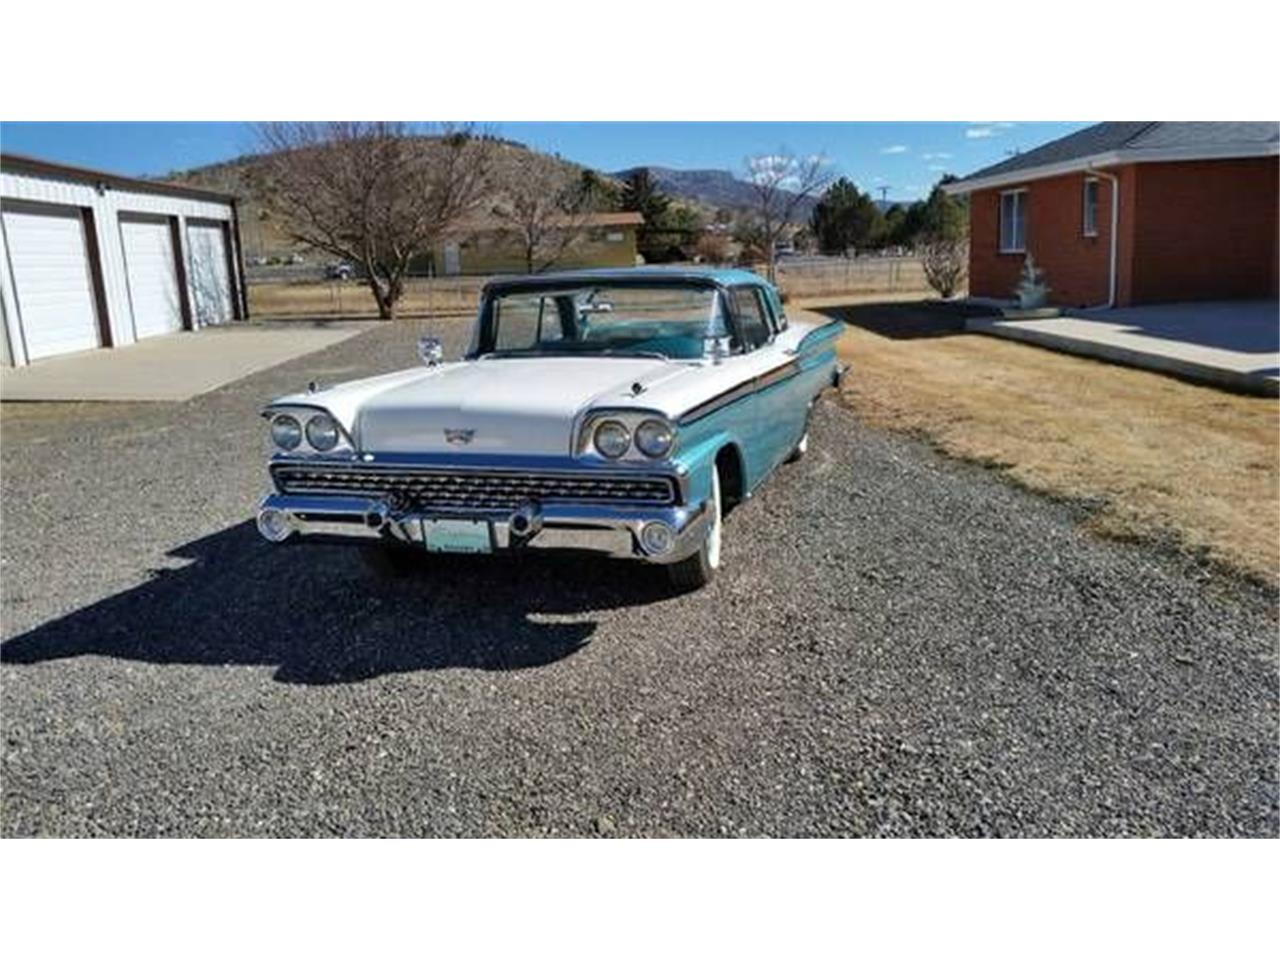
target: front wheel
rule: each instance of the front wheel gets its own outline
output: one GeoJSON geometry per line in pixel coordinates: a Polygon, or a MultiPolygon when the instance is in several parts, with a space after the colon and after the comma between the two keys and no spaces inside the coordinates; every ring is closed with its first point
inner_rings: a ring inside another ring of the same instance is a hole
{"type": "Polygon", "coordinates": [[[707,534],[699,550],[692,555],[667,567],[669,579],[674,586],[683,590],[694,590],[702,588],[711,582],[720,564],[723,515],[719,471],[715,470],[712,479],[712,493],[708,507],[711,513],[707,534]]]}

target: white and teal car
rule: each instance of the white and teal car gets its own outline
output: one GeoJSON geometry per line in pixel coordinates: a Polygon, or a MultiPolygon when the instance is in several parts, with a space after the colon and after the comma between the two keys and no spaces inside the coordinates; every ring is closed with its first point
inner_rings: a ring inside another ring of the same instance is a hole
{"type": "Polygon", "coordinates": [[[691,589],[705,585],[721,564],[722,518],[784,462],[805,454],[811,410],[817,395],[839,377],[834,345],[841,325],[789,322],[776,289],[750,271],[638,268],[557,273],[496,280],[485,287],[467,355],[459,362],[443,362],[440,342],[427,337],[418,346],[424,366],[282,397],[265,408],[275,449],[268,466],[274,489],[260,504],[256,525],[273,542],[336,534],[373,545],[372,555],[382,569],[398,569],[410,553],[491,553],[561,547],[595,549],[666,566],[674,583],[691,589]]]}

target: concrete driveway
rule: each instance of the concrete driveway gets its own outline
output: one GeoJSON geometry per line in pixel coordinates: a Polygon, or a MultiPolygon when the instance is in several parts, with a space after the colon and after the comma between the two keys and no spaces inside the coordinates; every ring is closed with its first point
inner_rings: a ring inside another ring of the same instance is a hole
{"type": "Polygon", "coordinates": [[[1273,395],[1280,393],[1280,306],[1274,300],[1164,304],[1106,310],[1067,311],[1059,318],[1017,320],[986,317],[968,321],[968,329],[1032,343],[1054,349],[1163,372],[1240,391],[1273,395]]]}
{"type": "Polygon", "coordinates": [[[5,368],[0,374],[0,401],[184,401],[259,371],[325,348],[371,328],[369,323],[321,321],[292,321],[272,323],[240,323],[159,337],[115,349],[102,349],[40,361],[22,368],[5,368]]]}

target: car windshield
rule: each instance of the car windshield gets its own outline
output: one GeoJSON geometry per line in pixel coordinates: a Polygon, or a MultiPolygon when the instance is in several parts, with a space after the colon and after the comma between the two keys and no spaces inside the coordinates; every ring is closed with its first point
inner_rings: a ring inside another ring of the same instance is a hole
{"type": "Polygon", "coordinates": [[[699,358],[705,355],[707,341],[729,335],[715,290],[703,287],[663,285],[645,286],[603,284],[497,295],[492,301],[487,342],[493,355],[564,354],[645,354],[677,359],[699,358]]]}

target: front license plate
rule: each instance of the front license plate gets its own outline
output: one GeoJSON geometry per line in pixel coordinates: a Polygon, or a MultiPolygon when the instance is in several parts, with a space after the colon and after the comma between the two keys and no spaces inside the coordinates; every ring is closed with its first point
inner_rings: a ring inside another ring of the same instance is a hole
{"type": "Polygon", "coordinates": [[[430,552],[453,553],[492,553],[490,522],[482,520],[437,519],[422,521],[424,547],[430,552]]]}

